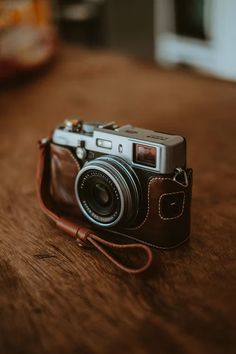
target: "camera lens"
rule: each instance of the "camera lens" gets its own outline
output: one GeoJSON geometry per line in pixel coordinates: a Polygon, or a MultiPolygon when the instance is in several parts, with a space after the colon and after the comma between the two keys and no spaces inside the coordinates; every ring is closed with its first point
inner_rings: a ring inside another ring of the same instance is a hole
{"type": "Polygon", "coordinates": [[[110,203],[111,198],[108,188],[102,183],[97,183],[93,189],[94,198],[98,203],[102,207],[108,206],[110,203]]]}
{"type": "Polygon", "coordinates": [[[75,188],[76,197],[80,207],[85,216],[93,223],[101,226],[110,227],[119,224],[128,225],[136,216],[138,211],[140,198],[140,189],[139,181],[135,173],[127,162],[117,157],[109,156],[105,156],[90,162],[81,170],[76,179],[75,188]]]}
{"type": "Polygon", "coordinates": [[[92,215],[97,215],[97,217],[104,218],[110,220],[117,210],[119,210],[118,199],[117,197],[118,195],[114,185],[113,185],[106,180],[106,176],[93,170],[94,171],[87,172],[86,176],[85,191],[81,193],[81,197],[84,203],[85,207],[90,213],[92,215]]]}

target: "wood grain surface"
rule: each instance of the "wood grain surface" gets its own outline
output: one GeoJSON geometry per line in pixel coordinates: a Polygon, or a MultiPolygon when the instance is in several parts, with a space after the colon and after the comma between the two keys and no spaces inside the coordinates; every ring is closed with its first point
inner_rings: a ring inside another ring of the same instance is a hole
{"type": "Polygon", "coordinates": [[[236,246],[235,209],[235,141],[236,85],[201,76],[197,74],[179,70],[163,70],[150,63],[108,52],[66,48],[52,67],[34,79],[14,86],[2,87],[0,94],[0,203],[0,354],[40,354],[45,353],[82,354],[155,353],[218,354],[235,352],[236,284],[235,250],[236,246]],[[173,251],[155,251],[152,269],[140,276],[129,276],[118,270],[96,251],[81,249],[41,213],[36,200],[34,179],[37,154],[37,139],[47,135],[55,125],[74,114],[86,120],[114,120],[119,123],[130,123],[157,130],[185,135],[188,143],[188,163],[194,170],[191,242],[173,251]]]}

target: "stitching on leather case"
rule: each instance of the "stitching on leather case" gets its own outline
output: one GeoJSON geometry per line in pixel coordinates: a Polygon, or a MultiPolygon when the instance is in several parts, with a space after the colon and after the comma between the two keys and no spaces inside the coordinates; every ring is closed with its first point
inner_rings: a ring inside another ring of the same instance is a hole
{"type": "MultiPolygon", "coordinates": [[[[175,183],[178,183],[172,180],[174,179],[167,177],[151,177],[149,181],[148,188],[148,206],[146,215],[144,219],[141,224],[136,227],[127,229],[130,230],[136,230],[142,227],[146,222],[149,216],[150,210],[150,186],[152,182],[152,181],[159,180],[169,180],[175,183]]],[[[189,170],[188,177],[189,177],[191,173],[189,170]]],[[[187,188],[189,187],[185,187],[183,188],[187,188]]]]}
{"type": "Polygon", "coordinates": [[[176,219],[181,217],[184,211],[185,203],[185,193],[184,191],[180,191],[178,192],[164,193],[160,196],[158,204],[158,209],[159,217],[164,220],[171,220],[176,219]],[[184,195],[182,206],[182,210],[181,210],[180,214],[176,215],[178,216],[170,217],[163,217],[161,214],[161,200],[165,195],[169,195],[180,194],[178,193],[183,193],[184,195]]]}
{"type": "Polygon", "coordinates": [[[136,230],[142,227],[145,223],[148,218],[150,210],[150,186],[152,181],[159,179],[171,179],[169,178],[163,178],[159,177],[161,178],[155,177],[154,179],[152,176],[149,180],[148,187],[148,203],[147,212],[145,217],[141,224],[136,227],[132,228],[129,229],[134,230],[136,230]]]}
{"type": "Polygon", "coordinates": [[[78,170],[80,170],[80,165],[78,161],[73,154],[69,149],[65,149],[69,152],[70,155],[73,159],[77,166],[78,170]]]}

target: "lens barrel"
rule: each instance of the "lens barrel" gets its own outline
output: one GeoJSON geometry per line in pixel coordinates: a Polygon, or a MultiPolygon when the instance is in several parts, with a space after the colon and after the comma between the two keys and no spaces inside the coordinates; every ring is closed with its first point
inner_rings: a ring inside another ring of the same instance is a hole
{"type": "Polygon", "coordinates": [[[124,160],[118,157],[107,155],[89,162],[78,174],[75,183],[75,192],[78,203],[84,215],[94,224],[105,227],[111,227],[118,224],[127,225],[133,221],[137,215],[140,203],[141,193],[141,189],[139,179],[129,164],[124,160]]]}

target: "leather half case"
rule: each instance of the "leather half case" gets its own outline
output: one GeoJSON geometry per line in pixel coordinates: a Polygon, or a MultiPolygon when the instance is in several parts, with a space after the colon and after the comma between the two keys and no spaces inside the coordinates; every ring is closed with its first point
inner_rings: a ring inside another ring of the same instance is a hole
{"type": "MultiPolygon", "coordinates": [[[[146,211],[142,220],[138,222],[135,226],[127,228],[119,228],[109,229],[110,232],[123,236],[128,237],[155,247],[166,249],[177,247],[188,239],[190,232],[190,221],[192,182],[192,169],[186,169],[188,184],[187,186],[173,179],[174,175],[165,176],[156,174],[149,178],[148,182],[146,211]]],[[[94,228],[85,218],[82,214],[77,203],[74,190],[75,180],[80,168],[80,164],[76,157],[70,149],[51,143],[50,145],[51,171],[50,192],[53,200],[58,210],[68,216],[75,217],[85,223],[94,228]]],[[[103,229],[103,232],[108,232],[108,230],[103,229]]]]}

